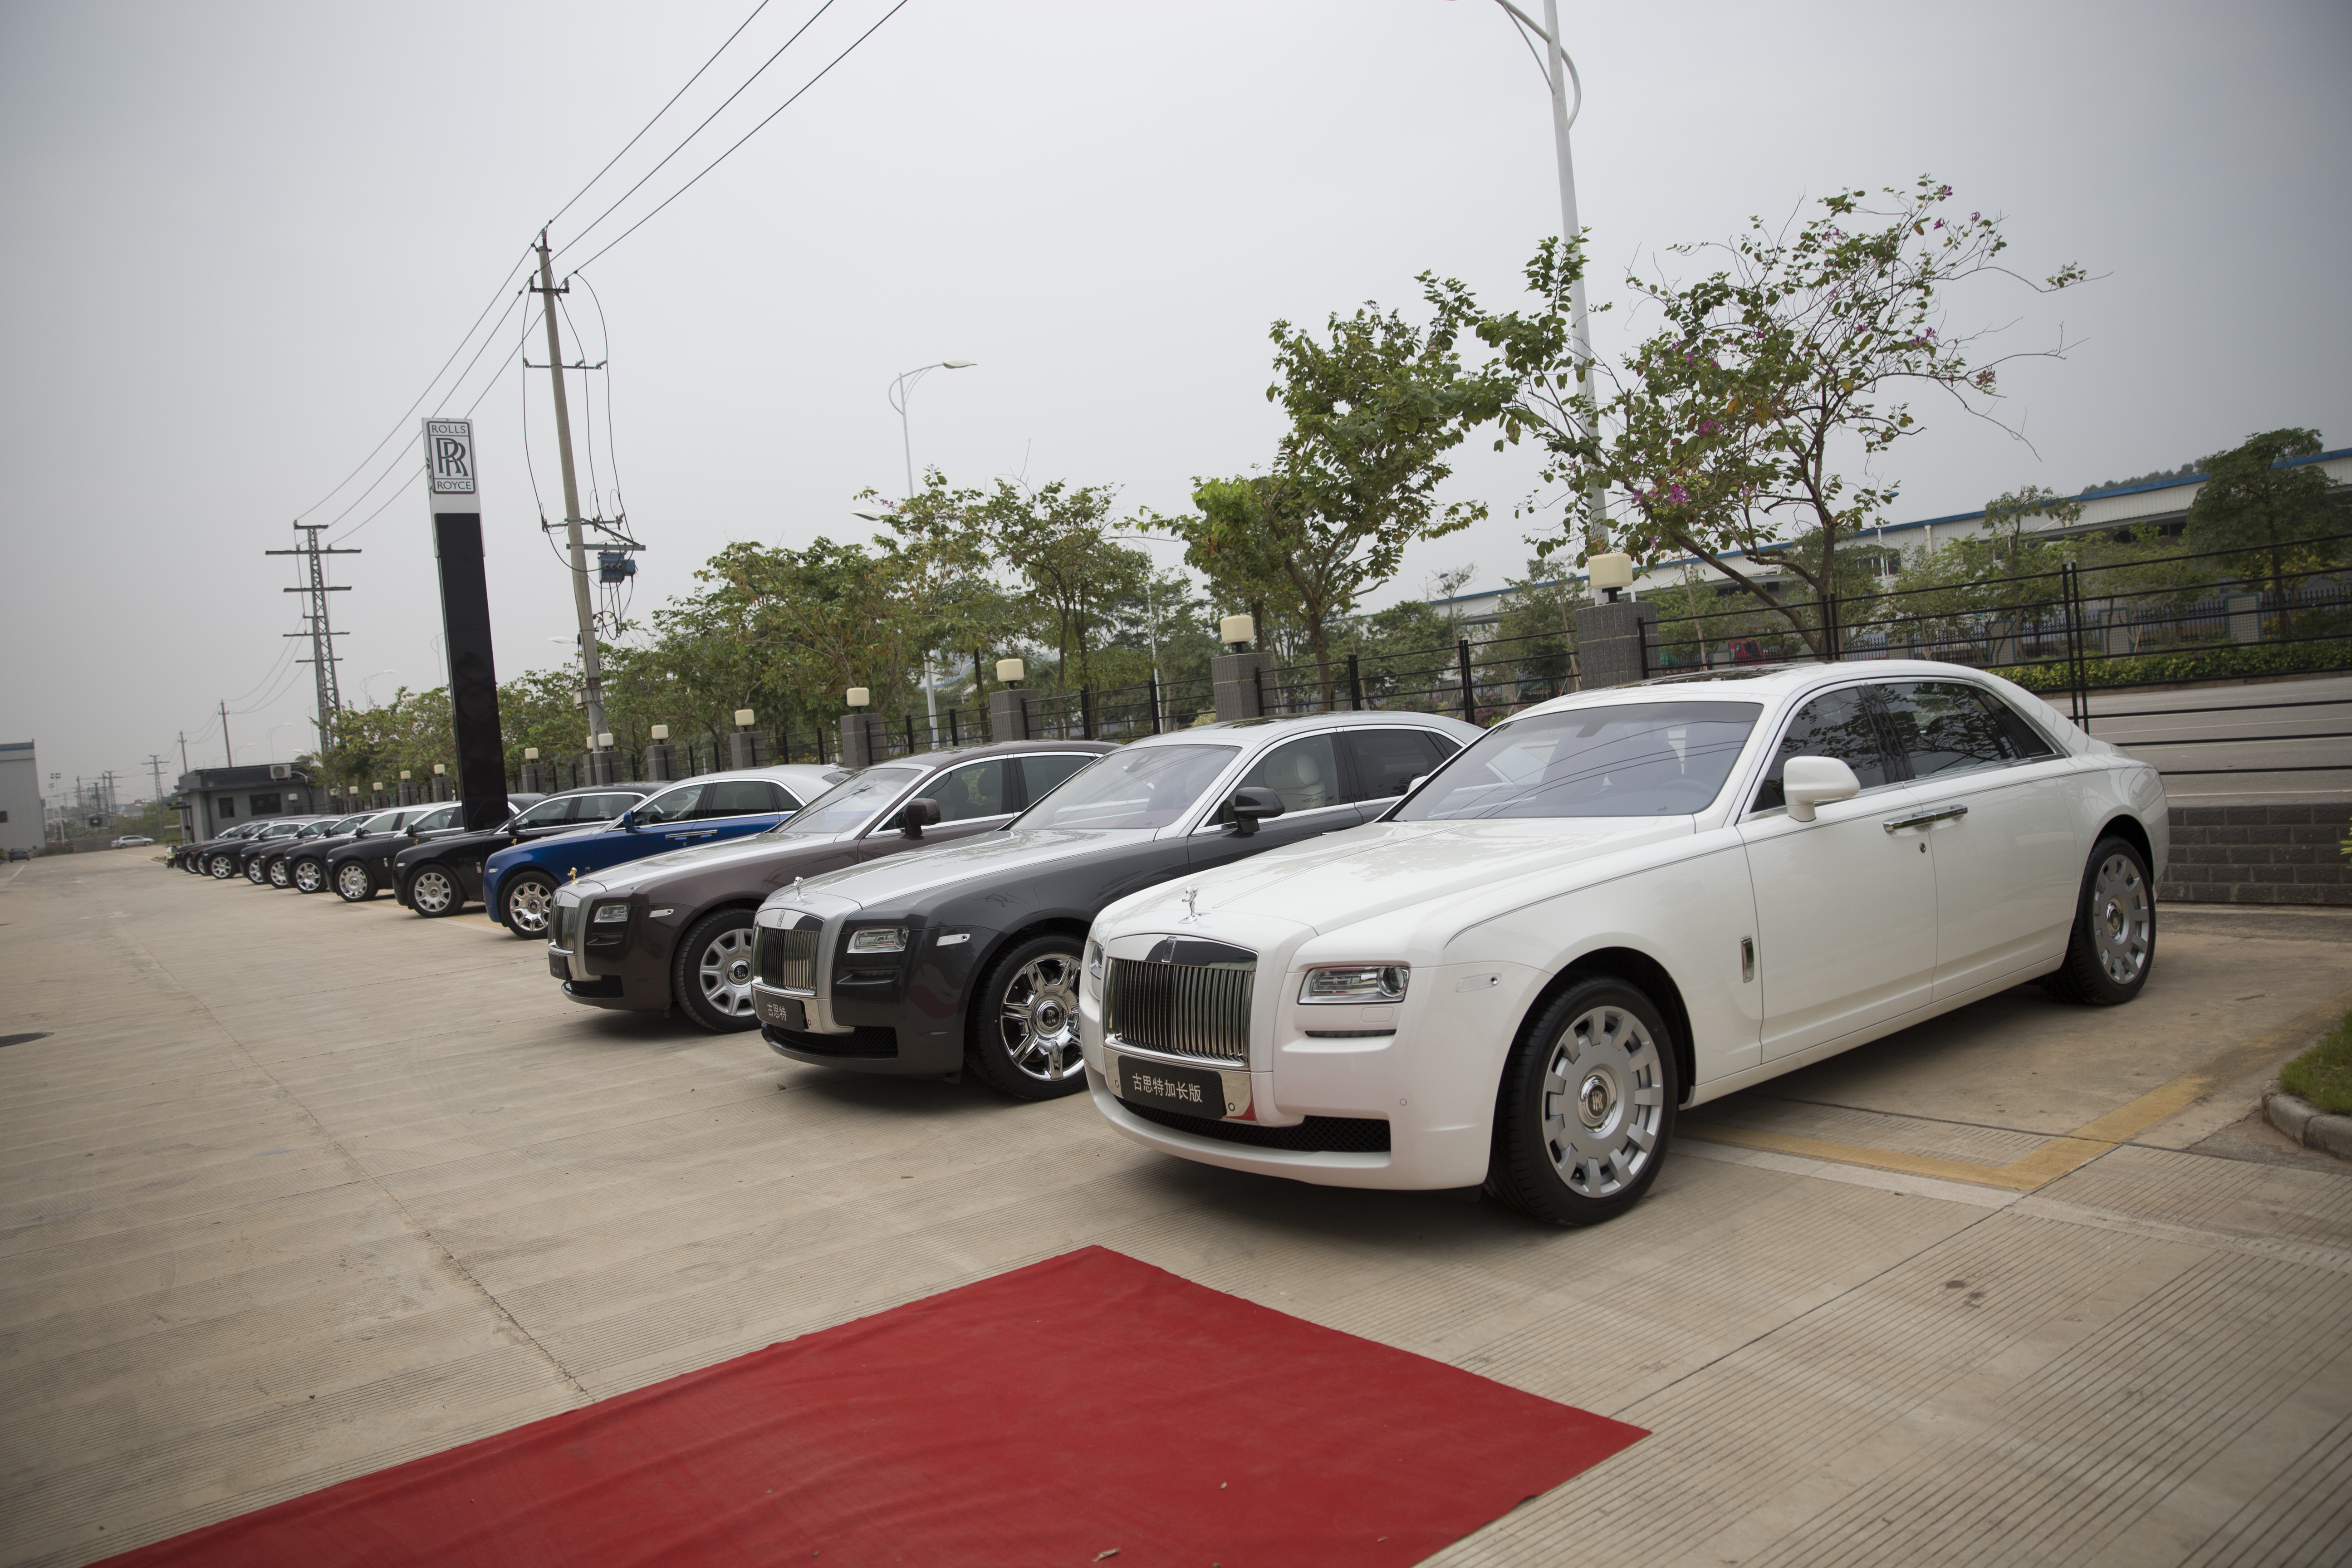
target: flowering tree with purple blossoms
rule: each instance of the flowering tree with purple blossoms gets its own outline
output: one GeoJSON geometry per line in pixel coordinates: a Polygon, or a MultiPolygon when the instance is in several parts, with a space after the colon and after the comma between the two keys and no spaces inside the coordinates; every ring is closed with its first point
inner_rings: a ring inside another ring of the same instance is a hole
{"type": "MultiPolygon", "coordinates": [[[[1603,486],[1618,499],[1613,516],[1533,541],[1541,554],[1573,549],[1580,563],[1607,538],[1644,566],[1678,553],[1703,561],[1783,617],[1819,658],[1835,656],[1835,628],[1811,602],[1834,595],[1840,544],[1882,523],[1895,486],[1872,474],[1882,454],[1921,427],[1906,399],[1916,387],[1941,391],[1969,415],[1999,423],[1998,368],[2017,353],[1970,363],[1992,329],[1953,331],[1945,311],[1946,291],[1979,279],[2003,279],[2037,292],[2055,292],[2084,279],[2075,265],[2035,281],[2000,261],[2007,245],[1994,218],[1949,211],[1951,188],[1924,177],[1910,190],[1840,191],[1790,235],[1751,219],[1749,230],[1717,247],[1674,247],[1671,255],[1723,254],[1723,268],[1690,284],[1628,278],[1627,287],[1663,323],[1619,363],[1591,365],[1600,418],[1591,420],[1568,331],[1569,289],[1583,269],[1582,242],[1545,241],[1525,272],[1538,308],[1482,318],[1475,330],[1517,379],[1518,392],[1503,412],[1497,447],[1531,437],[1547,449],[1543,479],[1580,495],[1603,486]],[[1753,574],[1749,565],[1760,550],[1810,592],[1791,595],[1753,574]],[[1837,465],[1858,455],[1864,477],[1852,480],[1837,465]]],[[[2063,342],[2031,357],[2060,356],[2063,342]]]]}

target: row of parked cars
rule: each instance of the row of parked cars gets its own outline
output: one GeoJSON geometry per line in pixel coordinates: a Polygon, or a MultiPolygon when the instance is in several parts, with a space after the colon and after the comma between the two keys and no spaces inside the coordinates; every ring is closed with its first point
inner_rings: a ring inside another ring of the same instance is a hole
{"type": "Polygon", "coordinates": [[[509,933],[544,943],[551,979],[574,1005],[682,1015],[711,1031],[756,1030],[774,1054],[845,1071],[939,1078],[971,1072],[1008,1096],[1037,1101],[1082,1091],[1129,1138],[1186,1159],[1332,1185],[1486,1191],[1543,1220],[1587,1224],[1628,1207],[1657,1175],[1678,1112],[2030,979],[2086,1004],[2127,1002],[2148,978],[2168,819],[2159,779],[2014,685],[1959,666],[1892,662],[1720,670],[1549,700],[1483,731],[1442,715],[1349,711],[1205,725],[1124,744],[1035,741],[936,752],[856,770],[785,766],[525,797],[493,832],[459,831],[454,805],[254,826],[174,856],[191,872],[362,900],[386,892],[425,919],[480,902],[509,933]]]}

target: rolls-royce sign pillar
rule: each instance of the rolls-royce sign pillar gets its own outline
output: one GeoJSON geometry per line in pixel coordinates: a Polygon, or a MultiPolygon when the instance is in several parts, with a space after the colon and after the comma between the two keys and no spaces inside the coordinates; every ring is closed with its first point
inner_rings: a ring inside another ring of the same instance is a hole
{"type": "Polygon", "coordinates": [[[427,419],[423,423],[429,498],[442,601],[454,737],[465,826],[474,831],[493,828],[508,816],[502,736],[493,659],[474,438],[469,419],[427,419]]]}

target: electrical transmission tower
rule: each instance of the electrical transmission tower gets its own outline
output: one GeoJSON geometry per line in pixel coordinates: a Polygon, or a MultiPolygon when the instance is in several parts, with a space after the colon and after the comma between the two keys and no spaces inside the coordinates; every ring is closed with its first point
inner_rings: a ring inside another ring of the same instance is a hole
{"type": "Polygon", "coordinates": [[[349,590],[348,585],[329,585],[325,581],[325,557],[332,554],[363,552],[357,549],[342,549],[320,545],[320,535],[325,526],[297,524],[292,525],[305,535],[304,543],[295,549],[265,551],[266,555],[304,555],[308,563],[308,583],[283,591],[309,595],[305,632],[283,634],[290,637],[309,637],[314,652],[308,661],[315,665],[318,742],[322,752],[332,743],[332,724],[341,709],[339,685],[334,668],[340,658],[333,653],[331,637],[341,635],[330,627],[328,594],[349,590]]]}

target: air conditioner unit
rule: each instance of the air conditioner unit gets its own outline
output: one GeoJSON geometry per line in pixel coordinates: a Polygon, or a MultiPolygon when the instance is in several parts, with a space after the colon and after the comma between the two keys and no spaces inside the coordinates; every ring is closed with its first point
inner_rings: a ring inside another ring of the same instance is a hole
{"type": "Polygon", "coordinates": [[[268,775],[271,780],[286,780],[291,776],[291,769],[289,764],[282,764],[271,763],[268,775]]]}

